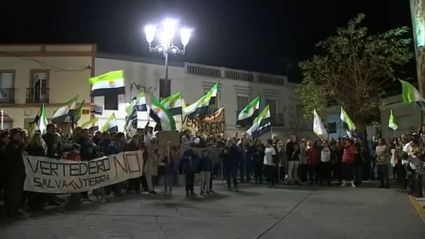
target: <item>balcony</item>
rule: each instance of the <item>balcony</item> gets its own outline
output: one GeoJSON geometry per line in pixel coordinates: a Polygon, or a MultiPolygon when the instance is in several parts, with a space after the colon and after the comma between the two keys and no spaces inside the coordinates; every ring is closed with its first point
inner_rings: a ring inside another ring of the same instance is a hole
{"type": "Polygon", "coordinates": [[[278,127],[282,127],[284,126],[283,117],[283,113],[271,113],[271,125],[274,126],[278,127]]]}
{"type": "Polygon", "coordinates": [[[33,104],[45,103],[49,103],[49,88],[27,88],[26,95],[26,103],[33,104]]]}
{"type": "Polygon", "coordinates": [[[1,89],[0,90],[0,104],[11,104],[15,103],[15,89],[11,88],[3,88],[1,89]]]}

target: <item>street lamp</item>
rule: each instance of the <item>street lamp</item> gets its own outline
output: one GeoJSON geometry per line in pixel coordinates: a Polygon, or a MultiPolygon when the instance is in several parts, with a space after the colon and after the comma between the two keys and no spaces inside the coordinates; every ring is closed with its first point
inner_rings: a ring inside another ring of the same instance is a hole
{"type": "Polygon", "coordinates": [[[165,59],[165,80],[168,80],[168,58],[169,54],[176,55],[180,54],[184,56],[186,47],[189,42],[191,34],[191,30],[187,28],[181,28],[180,33],[182,48],[177,47],[173,44],[173,40],[175,32],[177,25],[177,21],[173,19],[168,18],[163,21],[161,25],[160,39],[160,44],[152,47],[152,43],[155,37],[156,32],[157,28],[155,25],[148,25],[144,28],[146,36],[146,40],[149,44],[149,52],[156,52],[163,55],[165,59]]]}

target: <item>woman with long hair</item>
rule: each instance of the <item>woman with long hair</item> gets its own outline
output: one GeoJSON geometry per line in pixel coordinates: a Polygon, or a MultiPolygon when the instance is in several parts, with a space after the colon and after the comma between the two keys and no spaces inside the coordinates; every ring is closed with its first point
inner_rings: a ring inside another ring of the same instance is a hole
{"type": "Polygon", "coordinates": [[[144,171],[146,179],[148,186],[149,194],[153,194],[153,195],[157,194],[154,189],[153,181],[153,177],[157,176],[158,172],[158,164],[160,163],[159,148],[155,147],[148,157],[144,165],[144,171]]]}
{"type": "MultiPolygon", "coordinates": [[[[29,141],[25,149],[28,155],[35,156],[47,156],[47,147],[39,132],[35,132],[32,137],[29,141]]],[[[39,210],[43,208],[45,203],[46,199],[45,195],[41,193],[31,192],[27,192],[28,198],[28,203],[30,210],[39,210]]],[[[53,200],[53,204],[55,203],[53,200]]]]}

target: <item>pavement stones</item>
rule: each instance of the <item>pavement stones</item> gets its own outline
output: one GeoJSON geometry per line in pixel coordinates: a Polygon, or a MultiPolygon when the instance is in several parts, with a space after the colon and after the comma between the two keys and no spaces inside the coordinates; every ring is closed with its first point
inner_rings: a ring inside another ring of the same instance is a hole
{"type": "Polygon", "coordinates": [[[159,195],[154,196],[142,195],[128,195],[122,198],[115,198],[103,204],[87,204],[74,208],[57,208],[12,221],[0,221],[0,239],[51,238],[80,238],[95,239],[99,238],[122,239],[213,239],[273,239],[277,238],[300,239],[352,239],[380,238],[391,239],[407,238],[412,239],[425,238],[425,225],[412,205],[408,197],[391,189],[364,188],[310,187],[283,186],[273,189],[267,189],[265,185],[242,184],[239,193],[225,191],[225,185],[216,186],[217,195],[205,197],[186,198],[182,188],[175,189],[175,194],[170,197],[159,195]]]}

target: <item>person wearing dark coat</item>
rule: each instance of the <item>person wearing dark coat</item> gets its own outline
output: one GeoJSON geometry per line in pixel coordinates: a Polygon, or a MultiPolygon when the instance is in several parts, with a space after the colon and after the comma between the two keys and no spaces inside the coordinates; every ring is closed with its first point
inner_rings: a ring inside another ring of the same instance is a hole
{"type": "MultiPolygon", "coordinates": [[[[129,193],[131,193],[131,191],[135,191],[138,195],[140,192],[141,177],[138,178],[133,178],[128,180],[128,184],[127,191],[129,193]]],[[[136,134],[136,135],[133,136],[132,140],[128,145],[126,149],[126,151],[134,151],[141,150],[140,136],[136,134]]]]}
{"type": "Polygon", "coordinates": [[[4,192],[6,181],[6,163],[5,146],[8,144],[9,140],[9,132],[7,131],[2,131],[0,134],[0,200],[3,199],[4,199],[4,192]]]}
{"type": "Polygon", "coordinates": [[[221,156],[223,159],[223,166],[226,178],[227,185],[229,191],[232,190],[231,186],[231,182],[233,179],[233,183],[235,191],[238,191],[237,178],[237,174],[239,158],[239,152],[236,146],[229,140],[230,141],[227,141],[225,146],[222,151],[221,156]]]}
{"type": "MultiPolygon", "coordinates": [[[[32,138],[24,149],[27,154],[31,156],[47,156],[47,148],[44,142],[41,137],[41,133],[37,132],[32,136],[32,138]]],[[[38,210],[43,209],[45,203],[47,198],[45,194],[41,193],[31,192],[26,192],[28,197],[28,204],[30,208],[30,210],[38,210]]],[[[51,204],[56,205],[57,203],[53,200],[51,200],[51,204]]],[[[52,199],[54,198],[53,196],[52,199]]]]}
{"type": "Polygon", "coordinates": [[[196,196],[195,192],[194,191],[194,183],[195,175],[197,168],[198,155],[191,149],[196,147],[196,145],[195,144],[191,144],[183,154],[180,163],[179,167],[181,172],[185,175],[185,184],[186,196],[196,196]]]}
{"type": "Polygon", "coordinates": [[[12,129],[10,132],[10,139],[9,143],[5,146],[6,164],[5,206],[7,216],[12,217],[20,214],[19,209],[22,203],[22,199],[24,194],[25,168],[22,155],[23,149],[21,146],[21,142],[20,133],[17,129],[12,129]]]}

